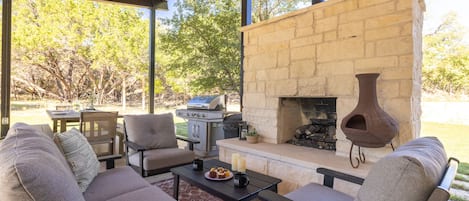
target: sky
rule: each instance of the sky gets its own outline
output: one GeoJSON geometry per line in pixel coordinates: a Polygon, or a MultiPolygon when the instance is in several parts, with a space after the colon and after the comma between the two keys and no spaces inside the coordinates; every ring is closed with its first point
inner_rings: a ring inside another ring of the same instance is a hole
{"type": "Polygon", "coordinates": [[[443,21],[443,17],[448,13],[452,11],[456,12],[458,16],[458,21],[461,25],[465,26],[467,31],[465,35],[465,41],[469,43],[469,0],[425,0],[426,10],[424,19],[424,23],[423,34],[429,33],[435,30],[436,27],[443,21]]]}

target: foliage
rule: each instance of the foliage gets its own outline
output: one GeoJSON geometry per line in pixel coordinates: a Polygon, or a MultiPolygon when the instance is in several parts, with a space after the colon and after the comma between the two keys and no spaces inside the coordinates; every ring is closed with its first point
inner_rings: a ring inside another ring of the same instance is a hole
{"type": "Polygon", "coordinates": [[[300,7],[306,5],[311,4],[311,0],[253,0],[252,3],[252,19],[253,23],[259,22],[265,20],[267,20],[273,17],[287,13],[296,10],[300,7]]]}
{"type": "Polygon", "coordinates": [[[450,13],[445,18],[442,24],[432,33],[424,36],[423,79],[423,84],[424,90],[429,91],[441,90],[451,93],[461,92],[465,93],[469,92],[469,79],[466,78],[469,77],[469,47],[461,41],[463,41],[464,28],[456,22],[456,14],[450,13]]]}
{"type": "Polygon", "coordinates": [[[178,0],[176,3],[177,10],[171,19],[165,20],[165,24],[169,28],[166,34],[162,34],[161,39],[163,49],[168,57],[166,62],[162,64],[167,70],[179,75],[189,86],[192,92],[198,93],[203,92],[212,92],[237,91],[239,87],[240,48],[239,29],[240,18],[239,7],[233,0],[199,0],[201,1],[190,0],[184,1],[178,0]]]}
{"type": "MultiPolygon", "coordinates": [[[[148,22],[141,19],[142,14],[137,9],[83,0],[67,0],[63,1],[47,0],[30,1],[26,0],[14,1],[12,49],[13,56],[12,63],[12,78],[15,88],[14,93],[29,93],[42,97],[46,96],[66,101],[89,98],[93,95],[99,104],[106,100],[111,101],[119,100],[120,92],[123,82],[129,82],[127,86],[133,86],[139,80],[138,76],[143,70],[148,57],[146,51],[148,47],[148,22]]],[[[129,88],[130,92],[138,88],[129,88]]]]}

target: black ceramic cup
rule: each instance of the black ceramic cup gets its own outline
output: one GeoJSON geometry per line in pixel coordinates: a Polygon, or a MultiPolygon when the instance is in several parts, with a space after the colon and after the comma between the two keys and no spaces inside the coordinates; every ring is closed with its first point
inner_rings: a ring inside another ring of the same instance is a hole
{"type": "Polygon", "coordinates": [[[203,160],[199,159],[195,159],[192,164],[193,166],[193,170],[199,171],[203,170],[203,160]]]}
{"type": "Polygon", "coordinates": [[[249,183],[249,179],[247,175],[244,173],[238,172],[234,174],[234,185],[237,187],[241,188],[246,187],[249,183]]]}

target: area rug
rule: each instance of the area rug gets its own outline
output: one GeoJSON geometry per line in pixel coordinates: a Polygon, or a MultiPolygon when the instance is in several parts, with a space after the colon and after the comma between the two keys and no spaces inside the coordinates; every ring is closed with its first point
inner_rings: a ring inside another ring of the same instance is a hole
{"type": "MultiPolygon", "coordinates": [[[[180,180],[179,187],[179,201],[223,201],[223,200],[208,193],[195,186],[191,185],[183,180],[180,180]]],[[[170,179],[166,179],[152,183],[152,185],[154,185],[160,188],[169,195],[173,197],[173,178],[168,178],[170,179]]]]}

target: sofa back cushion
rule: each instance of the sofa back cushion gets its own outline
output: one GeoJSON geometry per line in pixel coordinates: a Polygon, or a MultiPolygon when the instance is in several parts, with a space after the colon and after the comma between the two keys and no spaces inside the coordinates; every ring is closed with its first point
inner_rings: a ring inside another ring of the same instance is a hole
{"type": "Polygon", "coordinates": [[[170,112],[165,114],[156,114],[134,115],[128,115],[124,116],[125,126],[127,137],[128,140],[150,149],[167,148],[177,148],[177,140],[176,140],[173,116],[170,112]]]}
{"type": "Polygon", "coordinates": [[[3,200],[14,200],[57,201],[61,200],[80,201],[85,200],[64,157],[50,137],[31,127],[25,124],[15,124],[8,132],[7,136],[0,145],[0,198],[3,200]]]}
{"type": "Polygon", "coordinates": [[[447,157],[442,143],[436,137],[426,137],[413,140],[406,144],[401,146],[392,153],[378,161],[371,169],[358,193],[356,200],[361,201],[423,201],[427,200],[433,190],[437,185],[445,171],[447,163],[447,157]]]}

